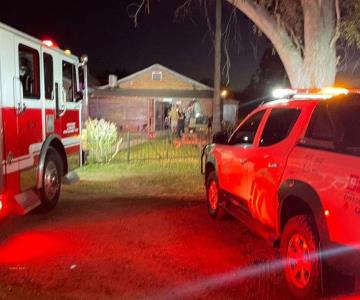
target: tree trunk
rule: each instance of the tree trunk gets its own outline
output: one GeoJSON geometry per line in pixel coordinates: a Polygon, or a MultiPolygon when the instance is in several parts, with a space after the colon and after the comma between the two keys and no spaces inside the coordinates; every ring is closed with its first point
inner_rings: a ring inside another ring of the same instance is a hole
{"type": "Polygon", "coordinates": [[[337,61],[335,44],[333,40],[335,37],[336,26],[335,1],[328,1],[301,0],[304,16],[304,52],[303,67],[301,71],[302,75],[298,72],[297,77],[298,86],[304,88],[331,86],[335,83],[337,61]]]}
{"type": "Polygon", "coordinates": [[[212,126],[213,132],[217,132],[221,130],[221,99],[220,95],[221,83],[221,39],[222,31],[221,33],[222,28],[221,24],[222,18],[222,0],[216,0],[216,18],[215,41],[215,49],[214,72],[214,88],[213,111],[213,122],[212,126]]]}
{"type": "Polygon", "coordinates": [[[280,22],[265,9],[253,0],[226,0],[235,6],[251,19],[269,39],[278,53],[283,63],[292,87],[299,88],[319,88],[333,85],[335,81],[337,63],[336,50],[336,12],[334,0],[301,0],[304,17],[304,48],[302,53],[297,45],[296,45],[280,22]]]}

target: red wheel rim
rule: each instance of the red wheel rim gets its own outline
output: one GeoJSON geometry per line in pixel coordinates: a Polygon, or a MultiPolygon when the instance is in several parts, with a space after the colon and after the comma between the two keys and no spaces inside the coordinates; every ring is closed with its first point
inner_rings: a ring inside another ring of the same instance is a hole
{"type": "Polygon", "coordinates": [[[285,271],[292,284],[298,288],[301,289],[305,288],[309,283],[312,269],[312,267],[310,256],[310,251],[307,243],[305,238],[300,234],[294,234],[289,241],[287,251],[287,262],[285,271]]]}
{"type": "Polygon", "coordinates": [[[217,185],[215,181],[216,180],[212,180],[209,187],[208,195],[210,207],[212,210],[216,210],[218,205],[218,192],[217,185]]]}

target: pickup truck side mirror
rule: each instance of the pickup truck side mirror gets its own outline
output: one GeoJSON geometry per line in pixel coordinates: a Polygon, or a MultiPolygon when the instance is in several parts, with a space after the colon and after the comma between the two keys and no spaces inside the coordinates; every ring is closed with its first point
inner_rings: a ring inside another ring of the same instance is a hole
{"type": "Polygon", "coordinates": [[[218,132],[213,135],[213,137],[212,142],[216,144],[228,144],[228,139],[229,137],[227,133],[225,132],[218,132]]]}

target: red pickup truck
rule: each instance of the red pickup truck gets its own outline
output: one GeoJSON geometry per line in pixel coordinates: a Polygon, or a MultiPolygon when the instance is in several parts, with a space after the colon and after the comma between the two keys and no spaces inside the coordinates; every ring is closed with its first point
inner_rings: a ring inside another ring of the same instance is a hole
{"type": "Polygon", "coordinates": [[[317,297],[321,292],[323,267],[324,263],[349,272],[355,272],[360,263],[360,95],[357,91],[335,88],[317,90],[286,90],[281,98],[263,104],[247,116],[230,136],[220,133],[214,135],[213,142],[204,148],[202,160],[202,171],[205,176],[206,193],[209,213],[212,218],[219,219],[229,214],[246,223],[249,227],[269,240],[278,247],[284,262],[284,276],[291,292],[296,298],[306,298],[317,297]]]}

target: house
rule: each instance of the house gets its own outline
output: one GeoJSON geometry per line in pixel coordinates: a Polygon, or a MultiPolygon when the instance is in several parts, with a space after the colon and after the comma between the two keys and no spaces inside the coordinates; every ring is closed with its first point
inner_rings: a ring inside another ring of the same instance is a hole
{"type": "Polygon", "coordinates": [[[151,66],[119,80],[113,75],[109,75],[109,84],[97,88],[90,94],[89,103],[89,113],[91,118],[103,118],[110,121],[115,122],[120,130],[137,131],[158,131],[166,128],[166,118],[173,104],[181,107],[189,113],[193,123],[206,125],[208,121],[208,117],[212,117],[212,108],[213,88],[178,73],[159,64],[155,64],[151,66]]]}

